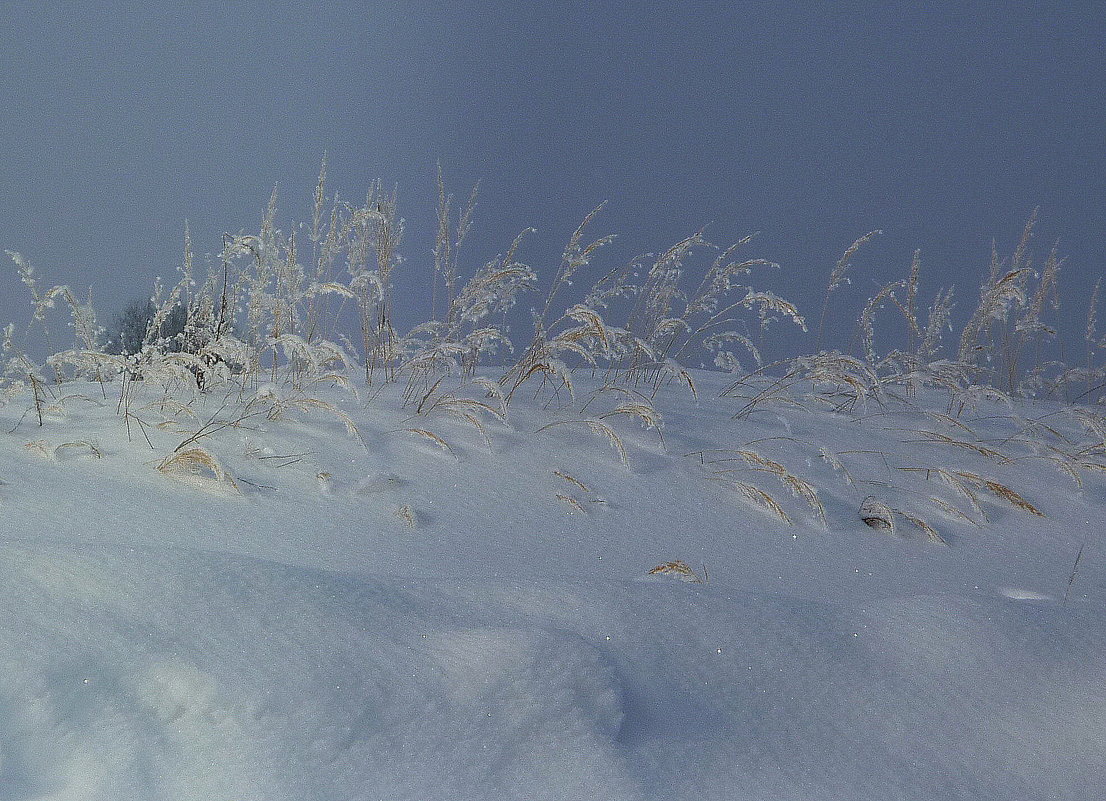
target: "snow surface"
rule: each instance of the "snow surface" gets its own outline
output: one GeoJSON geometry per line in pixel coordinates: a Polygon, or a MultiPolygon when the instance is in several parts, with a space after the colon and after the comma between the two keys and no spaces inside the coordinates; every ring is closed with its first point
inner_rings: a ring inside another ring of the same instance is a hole
{"type": "Polygon", "coordinates": [[[221,460],[241,491],[202,477],[176,478],[155,469],[191,424],[128,433],[111,393],[91,384],[38,425],[15,403],[0,411],[0,739],[0,799],[605,799],[1088,799],[1106,797],[1106,593],[1102,541],[1106,483],[1089,473],[1082,489],[1040,460],[993,466],[970,450],[913,442],[900,428],[936,425],[908,412],[836,414],[784,407],[733,421],[738,402],[715,399],[724,378],[698,374],[702,403],[671,387],[657,405],[665,415],[664,440],[630,420],[608,419],[627,443],[629,466],[582,425],[535,430],[566,415],[519,396],[508,425],[489,424],[490,450],[475,429],[456,419],[414,419],[389,397],[341,401],[361,429],[363,445],[326,413],[250,424],[199,441],[221,460]],[[855,511],[873,486],[887,496],[925,480],[900,465],[935,465],[988,472],[1027,497],[1046,517],[988,501],[989,524],[980,528],[926,512],[948,548],[904,527],[894,536],[864,527],[855,511]],[[776,495],[796,520],[787,527],[705,476],[712,449],[732,449],[754,447],[816,485],[826,506],[827,529],[763,472],[741,476],[776,495]],[[868,451],[848,458],[862,486],[851,486],[819,457],[819,449],[868,451]],[[645,574],[675,558],[710,576],[707,584],[645,574]],[[453,451],[403,429],[414,427],[439,434],[453,451]]]}

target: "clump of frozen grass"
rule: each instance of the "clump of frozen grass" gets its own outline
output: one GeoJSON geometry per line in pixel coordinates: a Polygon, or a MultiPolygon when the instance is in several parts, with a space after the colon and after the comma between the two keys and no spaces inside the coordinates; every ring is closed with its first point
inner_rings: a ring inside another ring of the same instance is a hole
{"type": "Polygon", "coordinates": [[[606,505],[606,501],[601,497],[589,486],[571,474],[559,469],[554,469],[552,472],[555,477],[560,480],[558,488],[563,488],[564,483],[568,485],[564,492],[555,492],[554,497],[568,506],[573,514],[588,515],[588,508],[602,507],[606,505]]]}
{"type": "MultiPolygon", "coordinates": [[[[957,336],[950,336],[953,290],[939,290],[927,307],[921,300],[922,255],[915,251],[906,277],[882,285],[858,314],[858,354],[820,349],[831,294],[848,281],[855,256],[878,232],[859,237],[845,252],[831,274],[818,326],[819,352],[764,364],[761,337],[778,321],[805,332],[807,323],[795,305],[759,285],[776,263],[747,254],[752,236],[719,248],[699,230],[666,249],[591,275],[615,237],[588,234],[604,208],[598,205],[572,232],[523,343],[513,341],[507,324],[511,312],[540,279],[521,257],[526,228],[499,254],[466,273],[465,245],[476,213],[476,187],[458,208],[439,174],[436,237],[430,269],[429,318],[405,333],[396,330],[393,277],[406,264],[400,254],[404,229],[396,193],[374,182],[362,205],[329,193],[325,159],[314,191],[310,229],[279,226],[279,193],[272,193],[256,233],[226,234],[217,257],[198,267],[188,226],[176,284],[156,283],[148,300],[153,309],[140,346],[129,353],[108,353],[91,304],[63,285],[44,289],[32,267],[18,254],[11,254],[32,301],[31,346],[17,344],[14,325],[4,331],[5,368],[0,398],[28,398],[27,414],[40,424],[76,396],[61,389],[65,382],[91,380],[118,393],[117,410],[134,439],[156,449],[151,432],[177,432],[182,439],[161,464],[182,467],[180,454],[217,483],[229,484],[207,446],[217,434],[262,420],[280,422],[321,414],[357,439],[358,424],[331,388],[360,403],[398,396],[384,387],[398,384],[407,420],[394,431],[458,457],[439,424],[470,426],[490,451],[497,426],[507,426],[510,406],[523,390],[557,418],[533,432],[585,429],[610,446],[620,464],[629,464],[629,427],[643,427],[665,447],[665,417],[659,407],[660,389],[673,382],[700,396],[689,365],[706,363],[735,377],[722,397],[740,399],[734,418],[745,418],[779,403],[845,414],[897,405],[952,427],[973,408],[997,402],[1012,410],[1014,395],[1066,393],[1081,382],[1090,395],[1106,372],[1095,365],[1097,291],[1086,322],[1087,363],[1076,369],[1043,358],[1042,349],[1056,334],[1043,318],[1055,308],[1061,260],[1053,249],[1037,273],[1030,248],[1034,216],[1009,260],[994,254],[978,303],[957,336]],[[46,323],[56,304],[67,306],[73,343],[59,348],[46,323]],[[899,346],[881,353],[887,311],[900,322],[899,346]],[[934,388],[945,394],[941,409],[921,407],[920,398],[934,388]],[[498,381],[479,373],[486,367],[497,367],[498,381]],[[40,361],[28,353],[44,350],[50,355],[40,361]],[[183,314],[184,326],[166,325],[183,314]],[[356,385],[368,386],[364,402],[356,385]]],[[[1045,459],[1081,483],[1081,474],[1100,469],[1103,450],[1026,426],[1012,437],[1032,453],[1013,456],[978,437],[914,427],[908,436],[950,459],[956,454],[1004,465],[1029,458],[1045,459]]],[[[747,502],[786,523],[795,515],[754,479],[762,473],[804,503],[812,520],[825,527],[826,511],[810,478],[749,447],[729,451],[733,465],[717,471],[747,502]]],[[[1009,487],[962,464],[937,461],[923,467],[953,491],[953,499],[925,491],[942,512],[980,526],[987,519],[977,497],[982,493],[1034,514],[1037,507],[1009,487]]],[[[573,492],[556,494],[570,508],[587,508],[573,492]]],[[[899,515],[929,533],[916,511],[899,515]]],[[[833,455],[849,480],[851,469],[833,455]]]]}
{"type": "Polygon", "coordinates": [[[411,434],[422,440],[451,455],[456,456],[456,452],[453,447],[443,438],[439,435],[431,431],[421,428],[412,427],[403,429],[404,432],[411,434]]]}
{"type": "Polygon", "coordinates": [[[474,186],[467,203],[454,220],[452,195],[447,194],[439,167],[438,180],[438,226],[431,279],[431,318],[398,339],[396,355],[401,361],[398,372],[407,376],[404,398],[409,403],[437,387],[445,376],[456,375],[471,381],[482,359],[513,348],[505,322],[492,322],[494,316],[504,320],[522,293],[533,287],[537,278],[532,269],[517,258],[524,237],[533,229],[525,229],[518,234],[505,252],[486,262],[463,284],[459,256],[462,246],[471,227],[476,204],[478,186],[474,186]]]}
{"type": "MultiPolygon", "coordinates": [[[[881,285],[862,307],[857,322],[858,355],[835,349],[790,358],[741,375],[722,394],[743,401],[734,417],[743,418],[774,404],[819,404],[839,414],[866,409],[871,402],[885,409],[889,403],[903,404],[924,415],[937,412],[915,405],[920,392],[931,387],[945,392],[944,414],[956,417],[983,404],[996,402],[1009,407],[1015,397],[1053,397],[1082,399],[1102,392],[1106,369],[1095,366],[1094,353],[1101,346],[1096,333],[1096,295],[1091,298],[1086,324],[1087,364],[1077,368],[1047,357],[1047,348],[1057,339],[1057,330],[1045,317],[1059,308],[1059,276],[1063,261],[1053,246],[1039,268],[1035,266],[1031,243],[1036,224],[1036,211],[1028,221],[1010,258],[1002,258],[992,246],[990,269],[980,288],[979,301],[958,332],[954,328],[953,289],[938,289],[927,308],[921,301],[920,284],[923,263],[920,250],[914,252],[906,277],[881,285]],[[886,333],[878,327],[887,309],[898,322],[897,331],[886,333]],[[881,352],[879,345],[885,336],[896,341],[897,346],[881,352]],[[1082,384],[1084,391],[1074,396],[1072,389],[1082,384]]],[[[829,281],[818,329],[820,347],[831,294],[846,282],[856,254],[880,232],[874,231],[857,239],[838,260],[829,281]]]]}
{"type": "Polygon", "coordinates": [[[741,258],[736,254],[752,240],[749,236],[726,248],[716,247],[698,231],[657,255],[646,254],[599,277],[580,303],[567,306],[559,317],[553,318],[556,300],[614,237],[605,235],[585,244],[585,231],[602,209],[602,204],[587,215],[570,238],[541,312],[535,315],[533,339],[523,355],[503,376],[502,382],[514,394],[526,381],[540,377],[541,384],[574,396],[569,360],[605,371],[605,385],[645,382],[655,395],[662,384],[675,379],[696,393],[695,383],[684,365],[687,360],[709,357],[715,368],[737,373],[744,370],[744,359],[761,366],[761,354],[753,338],[753,329],[762,332],[778,319],[785,319],[805,331],[805,322],[795,305],[773,293],[753,287],[747,279],[756,272],[779,267],[762,258],[741,258]],[[695,289],[683,286],[689,263],[699,252],[716,252],[695,289]],[[626,315],[618,325],[612,317],[620,311],[626,315]]]}
{"type": "MultiPolygon", "coordinates": [[[[440,389],[443,379],[439,378],[426,392],[415,407],[415,417],[430,418],[440,418],[456,420],[471,426],[479,433],[486,447],[490,450],[492,446],[491,437],[485,421],[488,418],[506,424],[507,420],[506,408],[501,398],[499,403],[495,404],[440,389]]],[[[499,391],[498,385],[486,379],[475,379],[472,383],[482,388],[490,387],[489,391],[493,400],[499,391]]]]}
{"type": "MultiPolygon", "coordinates": [[[[956,339],[955,353],[940,359],[941,332],[951,330],[951,290],[938,291],[929,312],[929,319],[924,328],[918,320],[916,308],[920,253],[916,251],[908,280],[887,285],[870,301],[860,321],[867,359],[885,383],[906,384],[912,393],[921,385],[941,386],[953,395],[1002,392],[1006,396],[1037,397],[1062,391],[1063,387],[1077,378],[1060,360],[1045,360],[1045,350],[1057,335],[1057,329],[1045,320],[1047,312],[1059,310],[1059,276],[1063,261],[1053,245],[1039,270],[1035,265],[1031,244],[1037,221],[1037,211],[1033,211],[1010,258],[1002,258],[993,244],[989,271],[980,288],[978,303],[965,322],[956,339]],[[888,305],[896,307],[908,326],[910,347],[893,351],[878,358],[872,345],[872,318],[877,307],[888,305]],[[1032,367],[1025,363],[1032,352],[1032,367]]],[[[1088,341],[1093,340],[1094,298],[1088,316],[1088,341]]],[[[949,405],[953,409],[965,403],[961,398],[952,398],[949,405]]]]}
{"type": "Polygon", "coordinates": [[[199,445],[176,451],[167,456],[157,467],[159,472],[171,476],[186,479],[200,487],[212,491],[224,491],[229,490],[239,494],[240,489],[237,483],[214,454],[199,445]]]}
{"type": "Polygon", "coordinates": [[[795,521],[778,499],[765,489],[751,482],[759,474],[767,474],[786,489],[790,495],[803,501],[820,528],[826,528],[826,510],[816,487],[780,462],[750,447],[751,443],[739,448],[715,448],[683,454],[685,458],[695,457],[704,476],[736,491],[743,500],[755,508],[788,525],[793,525],[795,521]]]}
{"type": "MultiPolygon", "coordinates": [[[[29,391],[39,423],[61,382],[92,377],[105,386],[118,380],[118,409],[128,428],[142,432],[167,421],[143,418],[151,403],[197,408],[221,395],[218,430],[259,413],[257,386],[276,387],[265,414],[277,420],[291,411],[329,413],[356,434],[351,418],[312,392],[319,385],[337,385],[352,390],[350,375],[360,369],[369,386],[405,381],[404,401],[421,417],[447,417],[468,423],[490,445],[489,421],[504,422],[512,398],[523,384],[536,380],[546,403],[577,404],[573,373],[581,367],[604,371],[602,390],[582,399],[590,428],[608,438],[625,459],[619,435],[606,421],[627,417],[660,434],[664,419],[651,400],[664,382],[675,380],[697,394],[695,382],[683,361],[707,354],[717,366],[737,372],[743,368],[736,349],[760,364],[750,327],[763,329],[780,316],[805,325],[794,304],[747,283],[750,274],[777,266],[764,259],[738,257],[749,237],[727,248],[714,247],[698,232],[655,256],[644,256],[601,276],[581,298],[572,286],[614,236],[589,240],[584,234],[603,206],[591,211],[572,234],[535,322],[531,343],[494,384],[476,373],[485,359],[513,352],[505,320],[521,295],[535,287],[538,277],[518,256],[527,228],[498,256],[485,262],[466,279],[460,255],[475,214],[476,188],[458,212],[438,173],[438,228],[431,279],[431,318],[402,335],[394,327],[393,273],[404,263],[399,253],[404,227],[395,194],[374,183],[362,206],[328,194],[325,158],[313,195],[311,227],[304,237],[294,225],[286,235],[278,223],[278,192],[272,192],[256,233],[225,235],[218,257],[197,269],[190,229],[185,226],[184,253],[175,285],[156,282],[149,299],[150,314],[140,343],[113,354],[102,346],[92,307],[62,285],[43,291],[32,268],[17,254],[12,254],[33,302],[33,320],[50,355],[40,364],[15,345],[11,327],[4,340],[8,361],[3,390],[9,398],[29,391]],[[58,299],[69,305],[76,342],[72,348],[55,348],[45,315],[58,299]],[[708,250],[716,253],[694,290],[683,287],[689,259],[708,250]],[[183,316],[183,326],[166,324],[183,316]],[[647,393],[632,388],[645,381],[647,393]]],[[[192,433],[207,437],[210,426],[192,433]]]]}

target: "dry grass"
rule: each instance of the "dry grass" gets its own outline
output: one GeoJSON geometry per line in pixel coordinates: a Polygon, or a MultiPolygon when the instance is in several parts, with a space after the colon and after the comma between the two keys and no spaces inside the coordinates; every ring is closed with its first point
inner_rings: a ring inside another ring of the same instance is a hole
{"type": "Polygon", "coordinates": [[[800,498],[806,502],[815,516],[824,528],[826,523],[825,509],[814,487],[779,463],[753,451],[743,449],[736,451],[750,466],[760,470],[765,470],[773,475],[796,497],[800,498]]]}
{"type": "Polygon", "coordinates": [[[921,518],[901,510],[895,509],[896,512],[926,534],[929,541],[935,544],[942,545],[947,545],[947,543],[941,536],[938,531],[921,518]]]}
{"type": "Polygon", "coordinates": [[[980,501],[979,489],[986,490],[992,497],[1034,516],[1044,517],[1044,513],[1023,496],[1008,486],[998,481],[968,470],[951,470],[934,467],[899,467],[903,471],[923,474],[928,478],[934,475],[956,492],[958,496],[969,504],[978,521],[946,501],[934,501],[944,511],[952,516],[966,519],[976,525],[990,521],[980,501]]]}
{"type": "MultiPolygon", "coordinates": [[[[706,452],[698,452],[684,456],[698,455],[703,466],[732,462],[736,459],[744,464],[746,468],[730,469],[711,468],[710,476],[727,479],[730,474],[750,471],[770,473],[795,497],[804,501],[821,526],[826,527],[826,511],[815,487],[780,463],[748,448],[733,449],[711,449],[711,454],[733,454],[733,456],[714,459],[708,462],[705,458],[706,452]]],[[[767,510],[773,515],[789,523],[793,522],[777,501],[768,493],[745,482],[737,481],[737,488],[740,493],[758,507],[767,510]]]]}
{"type": "Polygon", "coordinates": [[[492,445],[491,436],[481,416],[487,416],[502,423],[506,423],[506,414],[502,403],[499,409],[486,402],[445,392],[436,392],[441,382],[440,378],[427,392],[416,407],[416,416],[426,417],[437,416],[457,420],[473,427],[481,437],[487,449],[491,451],[492,445]]]}
{"type": "Polygon", "coordinates": [[[832,271],[827,287],[820,317],[817,335],[817,348],[821,349],[823,341],[825,321],[827,314],[830,294],[845,282],[847,273],[852,266],[851,260],[860,249],[864,245],[876,236],[882,234],[881,230],[874,230],[856,239],[844,252],[832,271]]]}
{"type": "Polygon", "coordinates": [[[859,516],[864,523],[871,528],[883,531],[890,535],[894,535],[899,530],[896,521],[899,516],[924,533],[931,543],[942,545],[948,545],[937,530],[922,518],[914,514],[889,505],[873,495],[869,495],[863,501],[859,510],[859,516]]]}
{"type": "Polygon", "coordinates": [[[624,467],[628,467],[629,463],[626,449],[622,440],[614,430],[607,424],[600,420],[592,419],[583,419],[579,420],[565,420],[552,422],[535,430],[535,434],[561,425],[584,425],[593,433],[608,442],[617,453],[620,461],[624,467]]]}
{"type": "Polygon", "coordinates": [[[225,469],[219,460],[210,451],[198,446],[184,450],[176,451],[165,458],[157,467],[160,473],[172,476],[183,476],[198,480],[198,486],[213,491],[228,488],[239,494],[240,489],[236,481],[225,469]]]}
{"type": "Polygon", "coordinates": [[[963,479],[974,483],[983,487],[996,497],[1019,509],[1035,516],[1044,517],[1044,513],[1022,496],[1007,486],[999,482],[968,471],[955,471],[956,475],[963,479]]]}
{"type": "Polygon", "coordinates": [[[559,493],[555,495],[555,497],[570,507],[573,513],[586,514],[586,510],[577,499],[569,495],[559,493]]]}
{"type": "Polygon", "coordinates": [[[856,482],[852,475],[851,471],[846,467],[839,454],[833,452],[824,447],[819,447],[819,455],[821,459],[831,466],[835,473],[840,473],[849,486],[854,486],[856,482]]]}
{"type": "Polygon", "coordinates": [[[409,529],[416,529],[419,524],[419,518],[412,506],[408,504],[404,504],[396,509],[395,514],[409,529]]]}
{"type": "Polygon", "coordinates": [[[958,497],[967,503],[975,517],[969,515],[947,500],[943,500],[938,504],[942,510],[954,517],[961,517],[979,527],[990,521],[982,505],[979,496],[970,484],[956,472],[942,468],[900,467],[901,471],[923,475],[927,481],[934,475],[943,483],[955,491],[958,497]]]}
{"type": "Polygon", "coordinates": [[[560,470],[552,470],[553,474],[579,489],[580,491],[591,494],[591,489],[578,479],[567,473],[560,470]]]}
{"type": "Polygon", "coordinates": [[[971,518],[952,503],[944,499],[937,496],[929,496],[930,502],[950,518],[961,522],[965,522],[976,527],[981,527],[982,523],[971,518]]]}
{"type": "Polygon", "coordinates": [[[907,443],[919,443],[923,442],[946,445],[972,451],[988,459],[1001,464],[1008,464],[1012,462],[1011,458],[994,449],[978,443],[955,439],[947,435],[927,430],[914,430],[917,434],[921,435],[922,439],[908,440],[903,441],[907,443]]]}
{"type": "Polygon", "coordinates": [[[702,576],[698,573],[685,562],[681,560],[675,560],[669,562],[663,563],[647,571],[647,575],[661,575],[674,577],[684,581],[695,583],[707,583],[708,577],[704,566],[702,576]]]}
{"type": "MultiPolygon", "coordinates": [[[[763,333],[775,319],[805,329],[806,323],[796,306],[749,281],[778,266],[769,260],[742,256],[752,237],[718,248],[697,231],[669,247],[589,277],[614,237],[588,235],[603,205],[589,213],[568,239],[525,348],[515,351],[507,335],[509,314],[523,293],[535,288],[538,275],[519,259],[525,229],[500,256],[482,261],[466,278],[460,253],[474,219],[476,189],[457,207],[440,178],[430,318],[405,334],[396,330],[392,286],[404,230],[395,194],[374,183],[363,206],[328,195],[325,160],[313,196],[311,227],[279,227],[275,191],[256,232],[227,237],[205,276],[195,274],[189,232],[177,285],[153,288],[155,312],[139,352],[123,356],[104,352],[92,304],[66,286],[44,285],[18,253],[12,255],[31,300],[33,347],[20,347],[11,325],[3,333],[7,368],[0,380],[0,400],[26,402],[25,420],[47,424],[52,410],[65,411],[65,381],[98,381],[104,400],[113,381],[119,384],[118,414],[153,449],[161,431],[183,438],[158,469],[236,488],[237,484],[204,445],[254,426],[321,413],[340,422],[351,437],[362,437],[347,407],[315,396],[318,386],[339,387],[357,397],[349,377],[363,370],[371,401],[389,397],[384,385],[406,382],[402,405],[419,425],[400,429],[456,456],[453,446],[431,429],[442,419],[472,427],[490,451],[495,423],[507,426],[508,407],[523,387],[560,418],[533,431],[583,425],[630,464],[619,418],[633,419],[665,441],[662,386],[684,384],[699,402],[700,391],[686,365],[704,360],[735,375],[722,397],[740,399],[736,420],[775,404],[840,413],[874,404],[927,418],[905,444],[930,446],[944,460],[935,467],[901,468],[935,477],[952,491],[926,497],[945,515],[977,527],[988,522],[983,501],[1005,504],[1032,515],[1043,514],[1025,495],[971,468],[975,458],[1008,467],[1043,458],[1082,488],[1084,473],[1106,473],[1106,417],[1085,409],[1071,412],[1090,440],[1079,442],[1042,421],[1026,421],[1007,439],[983,438],[961,418],[989,402],[1009,405],[1030,386],[1022,361],[1030,344],[1047,342],[1056,333],[1042,319],[1055,300],[1062,261],[1053,249],[1036,271],[1029,248],[1035,216],[1007,261],[994,254],[977,306],[950,347],[940,342],[952,319],[952,290],[938,290],[926,316],[920,293],[921,254],[915,250],[907,277],[881,285],[859,314],[859,355],[821,350],[830,296],[847,281],[855,256],[879,231],[860,236],[844,253],[831,273],[818,326],[818,353],[762,364],[763,333]],[[886,310],[906,325],[901,349],[878,353],[875,332],[886,310]],[[68,343],[54,344],[47,326],[54,303],[61,306],[74,335],[68,343]],[[474,374],[497,353],[499,382],[474,374]],[[183,309],[186,329],[170,336],[164,322],[183,309]],[[945,398],[923,409],[918,398],[925,387],[945,398]],[[584,395],[583,369],[590,370],[599,388],[584,395]],[[43,347],[52,355],[40,362],[27,354],[43,347]]],[[[756,508],[788,524],[793,518],[776,498],[747,475],[768,472],[824,527],[828,513],[809,474],[746,446],[722,454],[739,467],[714,469],[711,478],[725,482],[756,508]]],[[[77,440],[56,445],[28,443],[28,449],[52,460],[65,453],[101,456],[94,443],[77,440]]],[[[576,512],[597,501],[585,485],[567,473],[554,473],[574,488],[556,496],[576,512]]],[[[1086,324],[1087,364],[1081,377],[1091,384],[1098,347],[1095,289],[1086,324]]],[[[854,488],[862,483],[838,453],[805,445],[854,488]]],[[[1037,384],[1058,392],[1079,378],[1072,370],[1051,373],[1036,364],[1037,384]]],[[[941,536],[916,514],[891,510],[936,541],[941,536]]]]}
{"type": "Polygon", "coordinates": [[[79,440],[81,441],[65,442],[58,445],[54,448],[54,454],[55,458],[60,458],[62,454],[68,451],[74,451],[80,454],[85,454],[97,459],[103,458],[104,454],[98,445],[92,442],[85,440],[79,440]]]}
{"type": "Polygon", "coordinates": [[[726,482],[734,489],[747,501],[755,507],[770,514],[777,519],[789,525],[793,524],[792,519],[774,497],[765,491],[753,485],[740,481],[726,482]]]}
{"type": "Polygon", "coordinates": [[[270,420],[278,420],[285,416],[289,410],[295,410],[300,412],[321,411],[338,418],[342,423],[347,434],[360,440],[361,436],[356,424],[348,414],[329,402],[315,398],[314,397],[296,397],[286,398],[272,404],[267,414],[270,420]]]}
{"type": "Polygon", "coordinates": [[[26,443],[24,447],[32,454],[53,461],[57,461],[63,458],[68,453],[74,453],[78,455],[85,455],[97,459],[103,458],[104,454],[100,447],[95,443],[87,440],[71,441],[61,443],[56,445],[52,445],[44,440],[37,440],[26,443]]]}
{"type": "Polygon", "coordinates": [[[441,437],[434,433],[425,429],[417,428],[407,428],[403,431],[414,435],[432,443],[437,447],[455,456],[457,456],[452,446],[441,437]]]}

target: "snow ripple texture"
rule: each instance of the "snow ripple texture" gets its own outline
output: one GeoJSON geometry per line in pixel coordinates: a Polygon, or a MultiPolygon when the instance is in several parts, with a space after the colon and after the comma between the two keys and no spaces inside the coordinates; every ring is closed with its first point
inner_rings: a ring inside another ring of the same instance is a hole
{"type": "Polygon", "coordinates": [[[358,579],[242,558],[113,547],[83,548],[10,543],[0,547],[0,799],[363,799],[912,798],[986,798],[995,783],[1023,788],[1026,797],[1081,798],[1102,796],[1105,712],[1101,624],[1053,605],[937,596],[889,600],[851,611],[784,597],[722,595],[679,582],[628,582],[602,593],[568,585],[467,585],[462,582],[358,579]]]}

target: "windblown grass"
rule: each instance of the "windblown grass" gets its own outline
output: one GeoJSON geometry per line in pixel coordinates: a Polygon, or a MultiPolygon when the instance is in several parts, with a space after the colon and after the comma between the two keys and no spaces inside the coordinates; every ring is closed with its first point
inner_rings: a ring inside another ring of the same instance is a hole
{"type": "MultiPolygon", "coordinates": [[[[1034,214],[1007,260],[995,250],[976,305],[956,330],[951,288],[923,302],[924,261],[915,250],[905,277],[882,284],[858,312],[856,350],[822,348],[832,294],[849,281],[861,248],[867,252],[878,231],[861,236],[846,249],[830,275],[818,323],[816,351],[764,363],[765,336],[778,326],[805,333],[807,321],[794,304],[760,285],[779,265],[748,252],[753,236],[718,247],[697,230],[669,247],[600,270],[615,236],[589,232],[600,223],[605,203],[590,211],[569,237],[548,283],[522,259],[527,228],[498,255],[466,265],[478,189],[457,205],[438,174],[436,241],[429,270],[429,317],[404,333],[396,328],[395,273],[410,268],[399,253],[405,231],[395,192],[373,183],[362,205],[330,193],[325,159],[312,198],[310,225],[280,227],[277,191],[272,193],[256,232],[227,236],[204,272],[196,266],[188,227],[177,283],[151,288],[153,312],[140,347],[129,353],[108,352],[92,303],[66,285],[44,285],[26,258],[11,254],[30,299],[31,320],[21,341],[13,324],[4,330],[0,401],[25,409],[14,428],[59,420],[74,403],[113,402],[131,441],[157,452],[162,473],[200,477],[217,487],[239,486],[212,453],[216,439],[266,423],[281,425],[321,416],[366,447],[355,416],[366,407],[396,396],[404,420],[392,429],[455,456],[456,423],[471,429],[491,452],[496,437],[512,430],[512,404],[525,395],[547,416],[528,425],[533,434],[583,428],[609,446],[624,467],[644,428],[667,454],[665,394],[670,386],[704,401],[690,365],[707,362],[732,376],[724,392],[708,402],[725,405],[736,425],[781,406],[841,417],[895,412],[910,420],[894,430],[899,442],[917,446],[918,462],[886,468],[885,486],[916,497],[958,524],[982,527],[989,521],[983,499],[1036,516],[1043,512],[1024,494],[988,474],[1046,461],[1082,488],[1085,476],[1106,473],[1106,418],[1082,406],[1068,412],[1085,436],[1061,431],[1060,422],[1017,418],[1014,403],[1024,396],[1094,399],[1106,388],[1106,369],[1097,366],[1097,286],[1086,315],[1086,362],[1076,368],[1042,356],[1059,334],[1045,319],[1058,303],[1062,259],[1053,247],[1038,267],[1033,258],[1034,214]],[[994,403],[1004,407],[1009,430],[999,438],[978,433],[967,418],[994,403]],[[528,335],[512,337],[509,325],[520,300],[541,287],[528,335]],[[55,305],[66,311],[73,341],[60,344],[51,333],[55,305]],[[167,321],[183,312],[183,330],[170,335],[167,321]],[[899,331],[884,330],[889,315],[899,331]]],[[[730,486],[748,504],[785,524],[806,518],[823,528],[833,525],[818,486],[822,473],[860,499],[871,482],[856,468],[860,453],[794,442],[808,466],[746,446],[698,453],[707,477],[730,486]],[[805,509],[792,511],[757,481],[761,476],[786,489],[805,509]]],[[[573,511],[584,512],[594,493],[569,473],[554,471],[571,489],[554,495],[573,511]]],[[[886,507],[937,542],[942,538],[911,503],[886,507]]],[[[75,439],[39,448],[51,460],[63,452],[100,454],[94,444],[75,439]]],[[[333,477],[319,470],[320,489],[329,493],[333,477]]]]}

